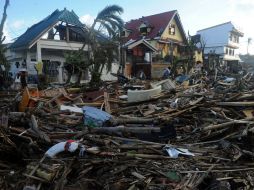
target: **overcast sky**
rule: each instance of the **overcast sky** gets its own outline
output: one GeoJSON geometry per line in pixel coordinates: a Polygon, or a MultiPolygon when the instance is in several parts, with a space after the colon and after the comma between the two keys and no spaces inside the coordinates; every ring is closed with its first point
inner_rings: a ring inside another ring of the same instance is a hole
{"type": "MultiPolygon", "coordinates": [[[[250,48],[250,53],[254,54],[254,23],[253,21],[254,15],[254,0],[10,0],[10,6],[7,11],[8,16],[4,32],[6,36],[6,42],[12,41],[25,31],[28,27],[46,17],[56,9],[62,10],[65,7],[70,10],[74,10],[81,20],[89,24],[99,11],[103,9],[105,6],[115,4],[122,6],[124,9],[123,19],[126,21],[144,16],[146,16],[172,10],[178,10],[186,33],[195,34],[197,30],[226,22],[231,21],[244,32],[245,36],[241,40],[241,53],[246,53],[247,40],[250,36],[253,40],[253,42],[250,48]]],[[[2,15],[4,0],[0,0],[0,14],[2,15]]]]}

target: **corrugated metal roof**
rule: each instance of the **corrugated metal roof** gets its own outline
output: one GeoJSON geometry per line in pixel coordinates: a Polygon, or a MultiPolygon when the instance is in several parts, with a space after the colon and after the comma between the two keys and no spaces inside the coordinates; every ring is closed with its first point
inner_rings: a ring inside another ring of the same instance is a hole
{"type": "Polygon", "coordinates": [[[71,12],[66,9],[60,11],[57,9],[50,15],[41,21],[28,28],[26,32],[19,37],[19,38],[9,47],[13,49],[17,49],[19,48],[23,49],[27,48],[40,37],[45,33],[48,29],[59,21],[62,21],[68,23],[68,24],[80,27],[84,27],[84,26],[79,20],[78,16],[72,11],[71,12]]]}

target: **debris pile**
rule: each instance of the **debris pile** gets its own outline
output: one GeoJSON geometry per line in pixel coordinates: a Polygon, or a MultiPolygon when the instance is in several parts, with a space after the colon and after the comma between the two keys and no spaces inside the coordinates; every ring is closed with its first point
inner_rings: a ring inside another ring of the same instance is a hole
{"type": "Polygon", "coordinates": [[[142,81],[122,85],[111,83],[96,91],[85,91],[78,88],[50,88],[40,91],[35,88],[27,88],[21,93],[5,95],[1,95],[0,162],[0,189],[62,189],[66,190],[79,189],[127,189],[131,190],[144,189],[254,189],[253,143],[254,139],[254,108],[253,81],[252,76],[248,75],[239,80],[229,80],[221,79],[216,82],[211,82],[207,78],[195,82],[191,85],[184,82],[180,85],[176,85],[170,80],[149,83],[142,81]]]}

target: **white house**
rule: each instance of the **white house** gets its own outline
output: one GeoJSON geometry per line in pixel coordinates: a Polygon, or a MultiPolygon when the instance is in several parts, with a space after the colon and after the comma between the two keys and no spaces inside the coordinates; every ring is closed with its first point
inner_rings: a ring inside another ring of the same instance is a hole
{"type": "MultiPolygon", "coordinates": [[[[11,71],[14,76],[18,72],[20,68],[26,68],[29,75],[34,75],[38,73],[35,69],[35,65],[42,73],[47,74],[51,82],[59,82],[61,83],[65,81],[64,69],[65,59],[65,53],[72,51],[76,51],[81,49],[83,45],[85,40],[86,26],[80,22],[79,18],[73,11],[69,11],[66,9],[60,11],[57,9],[50,15],[32,26],[13,43],[8,45],[8,49],[6,53],[6,57],[11,64],[11,71]]],[[[84,51],[88,50],[87,46],[85,46],[84,51]]]]}
{"type": "Polygon", "coordinates": [[[225,23],[214,26],[197,31],[197,34],[200,34],[202,40],[205,45],[204,54],[207,55],[207,54],[212,53],[219,54],[222,61],[225,65],[230,65],[230,63],[234,62],[238,62],[240,61],[238,49],[239,49],[239,38],[244,36],[242,35],[245,35],[231,23],[233,22],[229,22],[225,23]]]}

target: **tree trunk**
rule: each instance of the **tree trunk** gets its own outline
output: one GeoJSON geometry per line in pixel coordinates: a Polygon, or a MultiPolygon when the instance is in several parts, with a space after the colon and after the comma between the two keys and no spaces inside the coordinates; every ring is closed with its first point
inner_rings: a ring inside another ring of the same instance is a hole
{"type": "Polygon", "coordinates": [[[82,70],[80,70],[78,74],[78,77],[77,84],[80,84],[81,79],[83,71],[82,73],[82,70]]]}
{"type": "Polygon", "coordinates": [[[3,15],[0,25],[0,40],[1,40],[0,44],[2,44],[2,42],[3,42],[5,37],[3,37],[3,32],[4,26],[7,16],[7,8],[9,4],[9,0],[5,0],[4,11],[3,10],[3,15]]]}

